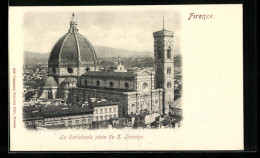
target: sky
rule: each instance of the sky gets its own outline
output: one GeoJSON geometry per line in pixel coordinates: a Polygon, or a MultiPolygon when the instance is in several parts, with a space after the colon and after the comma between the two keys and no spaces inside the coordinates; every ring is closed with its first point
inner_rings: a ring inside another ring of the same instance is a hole
{"type": "Polygon", "coordinates": [[[24,35],[24,50],[26,51],[38,53],[49,53],[54,45],[62,36],[68,32],[69,28],[69,24],[72,18],[72,12],[76,13],[74,19],[78,24],[79,33],[86,37],[90,41],[93,46],[104,46],[135,51],[146,51],[153,52],[153,32],[161,30],[163,27],[163,15],[164,17],[164,23],[165,29],[173,31],[175,35],[174,39],[175,47],[179,45],[180,20],[179,13],[169,8],[166,9],[162,7],[157,8],[151,7],[136,7],[138,6],[128,7],[120,6],[118,7],[86,7],[82,9],[73,9],[73,7],[69,9],[57,9],[53,8],[49,9],[48,8],[25,12],[23,21],[24,35]]]}

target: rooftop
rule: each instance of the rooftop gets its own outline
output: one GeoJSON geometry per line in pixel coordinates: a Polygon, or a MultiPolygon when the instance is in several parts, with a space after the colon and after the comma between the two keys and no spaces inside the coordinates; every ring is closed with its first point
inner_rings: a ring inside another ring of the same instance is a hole
{"type": "Polygon", "coordinates": [[[90,71],[85,73],[81,76],[95,76],[106,77],[110,77],[125,78],[123,77],[130,78],[134,78],[136,74],[137,73],[131,72],[111,72],[103,71],[99,71],[93,72],[95,71],[90,71]]]}
{"type": "Polygon", "coordinates": [[[48,117],[52,117],[65,116],[81,114],[92,114],[94,110],[88,107],[73,107],[55,106],[43,107],[39,107],[25,106],[27,107],[23,107],[23,118],[24,120],[37,119],[42,119],[48,117]]]}
{"type": "Polygon", "coordinates": [[[58,67],[77,66],[81,65],[84,66],[96,66],[97,62],[97,56],[92,44],[88,41],[89,40],[79,33],[78,34],[77,23],[76,21],[72,19],[70,23],[70,28],[68,32],[57,41],[55,45],[54,45],[50,54],[48,63],[49,67],[55,67],[60,66],[58,67]]]}
{"type": "Polygon", "coordinates": [[[154,36],[167,35],[172,36],[175,34],[173,32],[165,29],[162,29],[162,30],[154,32],[153,34],[154,36]]]}
{"type": "Polygon", "coordinates": [[[92,104],[94,107],[103,106],[118,105],[120,103],[118,102],[107,101],[103,101],[101,102],[93,102],[92,104]]]}
{"type": "Polygon", "coordinates": [[[69,77],[67,78],[62,82],[65,83],[77,82],[77,80],[75,78],[69,77]]]}
{"type": "Polygon", "coordinates": [[[112,117],[111,120],[119,120],[119,118],[117,117],[112,117]]]}
{"type": "Polygon", "coordinates": [[[77,87],[84,88],[89,88],[93,91],[103,90],[107,91],[122,92],[131,92],[135,91],[132,89],[126,89],[112,88],[104,87],[92,86],[80,85],[77,87]]]}
{"type": "Polygon", "coordinates": [[[171,103],[170,104],[170,108],[181,109],[182,109],[182,97],[179,98],[173,102],[171,103]]]}
{"type": "Polygon", "coordinates": [[[44,117],[50,117],[65,116],[81,114],[92,114],[94,110],[88,107],[75,107],[77,106],[72,107],[56,106],[51,106],[47,107],[42,107],[41,110],[42,108],[42,113],[44,117]]]}
{"type": "Polygon", "coordinates": [[[43,118],[43,116],[40,110],[41,109],[37,107],[37,108],[30,106],[24,106],[23,109],[23,119],[26,120],[41,119],[43,118]]]}

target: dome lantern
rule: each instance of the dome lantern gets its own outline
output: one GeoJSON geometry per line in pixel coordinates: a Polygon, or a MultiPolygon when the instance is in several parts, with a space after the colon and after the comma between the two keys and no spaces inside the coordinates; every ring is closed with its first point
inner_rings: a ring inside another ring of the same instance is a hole
{"type": "Polygon", "coordinates": [[[72,21],[71,19],[70,26],[69,33],[76,32],[78,32],[77,25],[77,21],[75,21],[73,20],[75,15],[73,11],[72,17],[72,21]]]}

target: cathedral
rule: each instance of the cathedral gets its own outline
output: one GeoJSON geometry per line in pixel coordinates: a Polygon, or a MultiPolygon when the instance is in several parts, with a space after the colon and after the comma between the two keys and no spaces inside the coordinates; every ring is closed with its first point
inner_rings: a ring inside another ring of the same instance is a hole
{"type": "Polygon", "coordinates": [[[98,63],[98,58],[92,44],[85,37],[80,34],[73,14],[72,20],[70,22],[70,27],[67,33],[59,39],[53,47],[48,59],[48,69],[49,75],[42,89],[42,93],[39,98],[48,99],[55,99],[59,98],[64,100],[72,105],[76,105],[80,106],[86,101],[91,98],[105,99],[110,101],[119,102],[119,117],[124,117],[130,114],[138,114],[143,110],[147,110],[150,112],[157,112],[161,114],[168,114],[170,105],[174,100],[174,61],[173,42],[173,32],[163,29],[153,33],[154,41],[154,57],[155,61],[154,65],[155,69],[152,71],[146,69],[135,71],[127,71],[119,61],[117,67],[103,71],[99,70],[98,63]]]}

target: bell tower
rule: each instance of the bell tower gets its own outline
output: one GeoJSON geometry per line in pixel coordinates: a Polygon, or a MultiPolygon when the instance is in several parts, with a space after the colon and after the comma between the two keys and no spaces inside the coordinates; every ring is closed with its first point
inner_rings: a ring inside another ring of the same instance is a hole
{"type": "Polygon", "coordinates": [[[164,23],[163,25],[163,29],[159,31],[153,33],[154,41],[154,49],[155,69],[155,88],[162,88],[163,90],[163,113],[168,114],[170,102],[174,101],[174,54],[172,50],[173,50],[173,42],[174,32],[170,31],[164,29],[164,23]]]}

